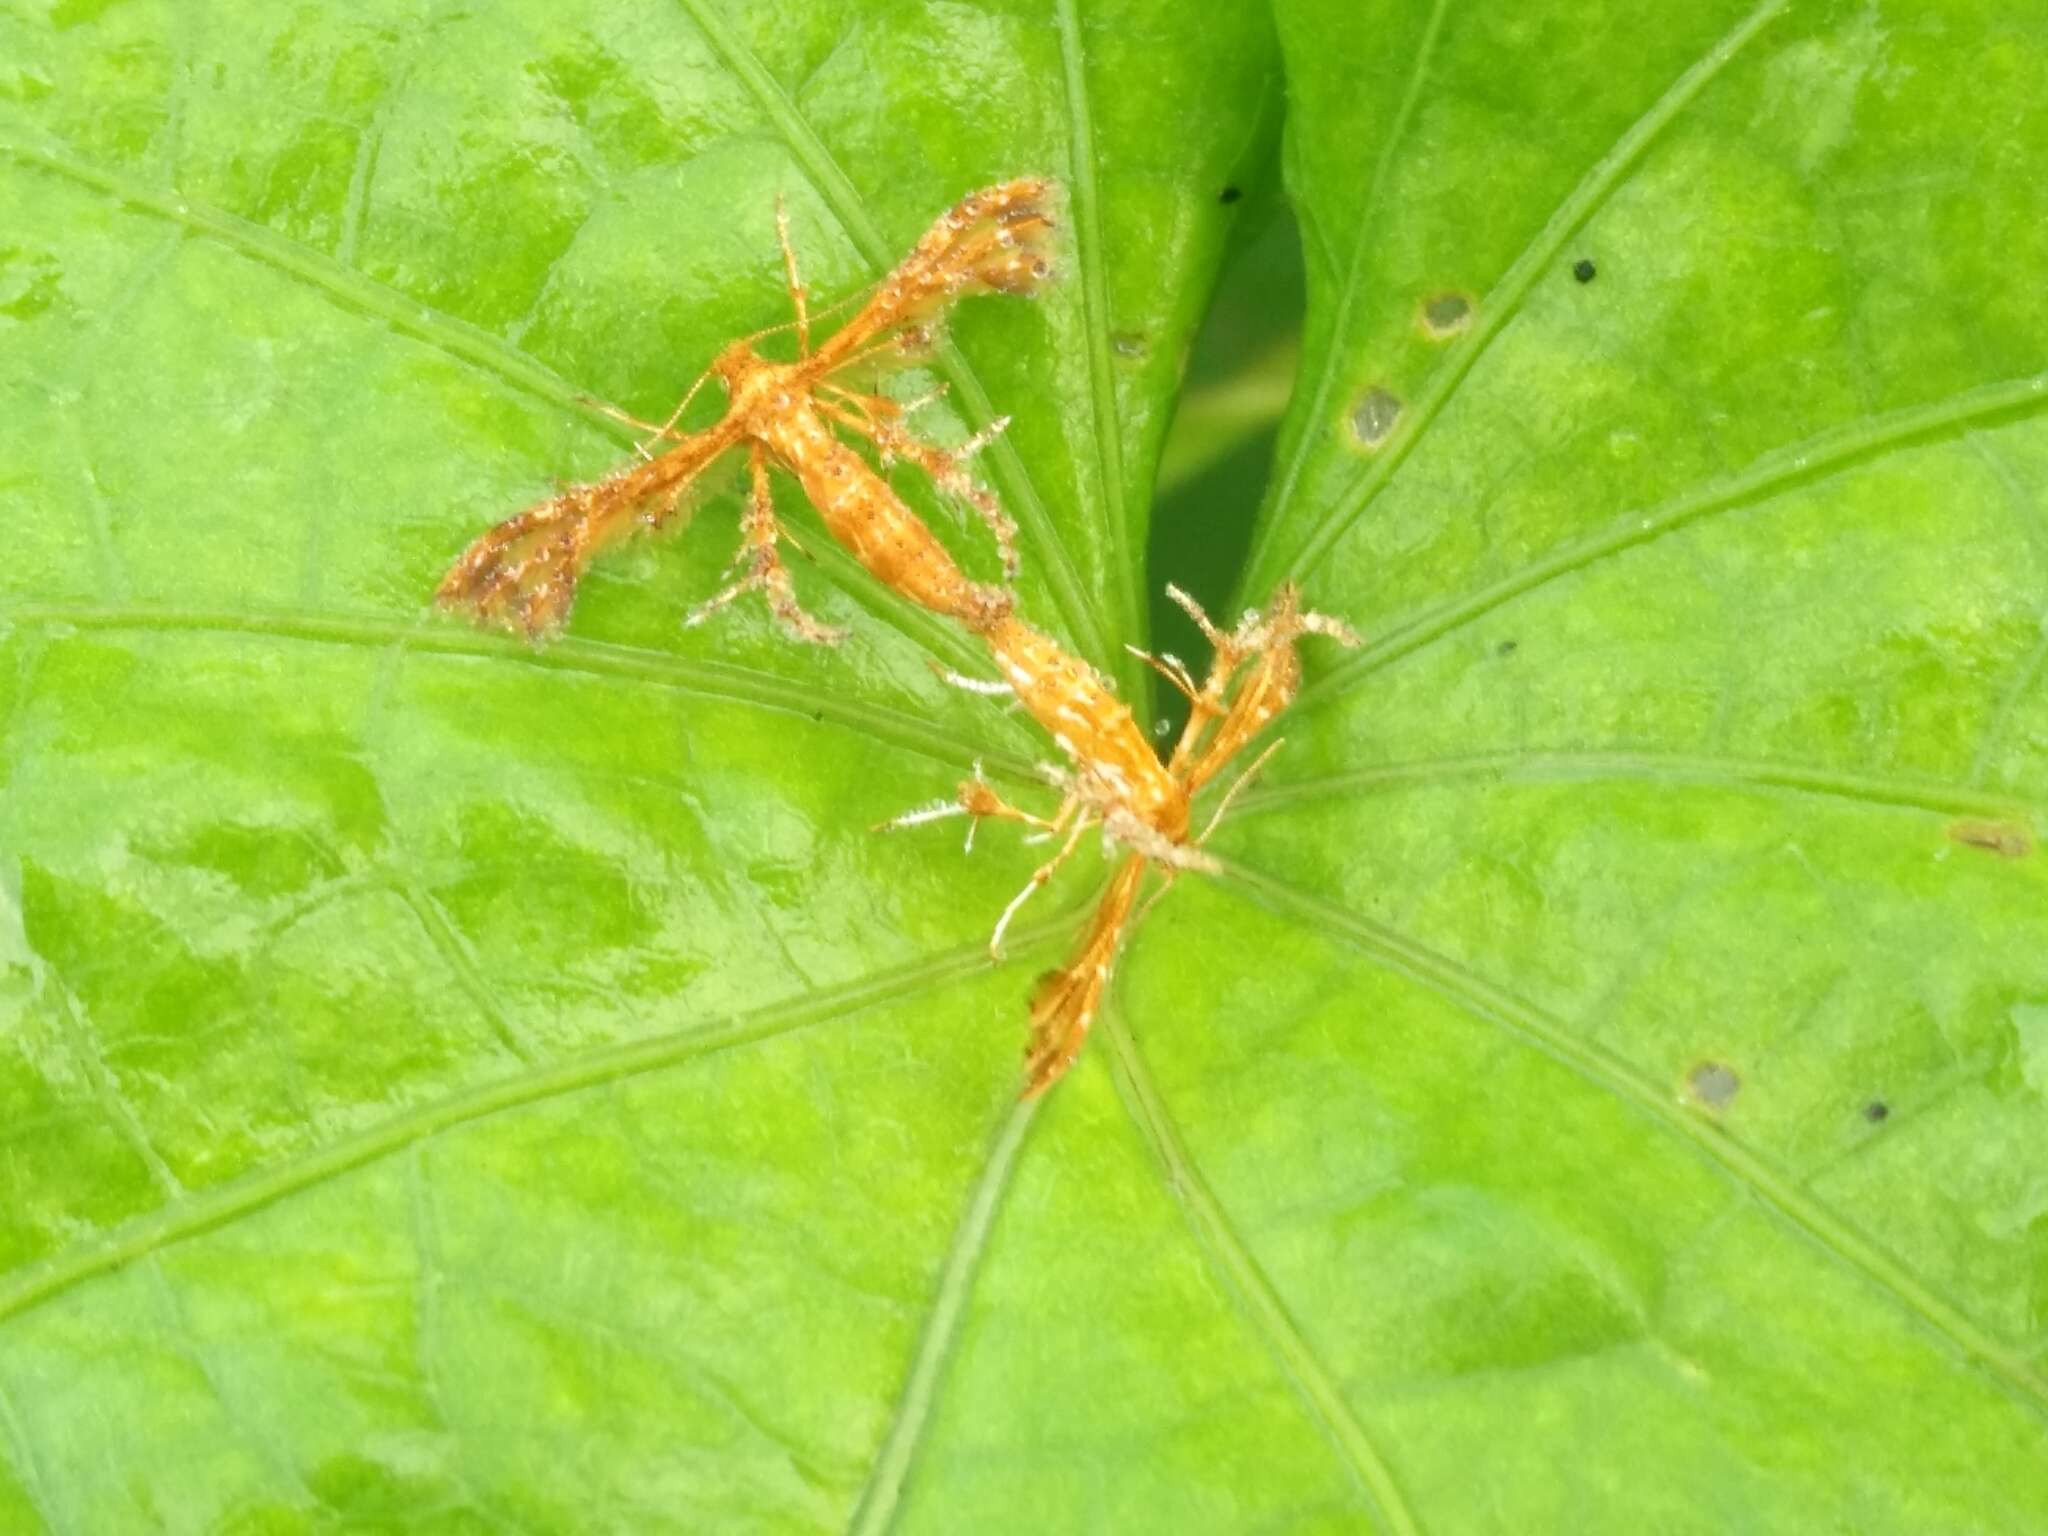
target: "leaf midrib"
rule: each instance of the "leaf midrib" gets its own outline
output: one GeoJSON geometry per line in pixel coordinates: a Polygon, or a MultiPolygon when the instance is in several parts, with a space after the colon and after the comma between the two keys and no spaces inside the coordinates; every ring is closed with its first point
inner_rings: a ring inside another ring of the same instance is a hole
{"type": "Polygon", "coordinates": [[[1438,787],[1469,779],[1515,782],[1637,781],[1668,787],[1781,793],[1838,800],[1888,810],[1920,811],[1953,816],[2027,816],[2048,832],[2048,802],[1929,779],[1856,772],[1783,760],[1670,752],[1519,748],[1383,763],[1250,790],[1235,805],[1232,821],[1341,797],[1438,787]]]}
{"type": "MultiPolygon", "coordinates": [[[[878,1007],[907,1000],[955,980],[995,968],[984,943],[976,942],[717,1020],[700,1021],[650,1037],[601,1046],[459,1090],[352,1135],[165,1206],[0,1279],[0,1322],[21,1314],[79,1283],[220,1227],[440,1134],[502,1112],[533,1106],[591,1088],[653,1073],[701,1056],[782,1036],[816,1024],[849,1020],[878,1007]]],[[[1014,951],[1027,955],[1065,935],[1080,915],[1078,909],[1041,919],[1016,933],[1014,951]]]]}
{"type": "Polygon", "coordinates": [[[625,679],[708,699],[839,724],[888,746],[961,768],[980,762],[990,774],[1018,784],[1043,785],[1029,758],[988,744],[958,738],[931,722],[850,695],[811,686],[781,675],[730,663],[688,659],[664,652],[568,636],[540,649],[495,634],[450,623],[405,625],[381,615],[187,608],[139,604],[37,603],[0,607],[0,624],[141,632],[185,631],[401,651],[407,654],[476,658],[545,671],[625,679]]]}
{"type": "Polygon", "coordinates": [[[1816,484],[1902,451],[2006,418],[2020,419],[2048,408],[2048,372],[1972,387],[1941,399],[1850,422],[1764,454],[1739,473],[1692,487],[1648,511],[1623,512],[1600,530],[1574,540],[1492,582],[1428,606],[1367,642],[1353,658],[1335,667],[1303,691],[1293,710],[1297,719],[1344,698],[1366,678],[1466,628],[1485,615],[1550,585],[1708,518],[1748,508],[1795,487],[1816,484]]]}

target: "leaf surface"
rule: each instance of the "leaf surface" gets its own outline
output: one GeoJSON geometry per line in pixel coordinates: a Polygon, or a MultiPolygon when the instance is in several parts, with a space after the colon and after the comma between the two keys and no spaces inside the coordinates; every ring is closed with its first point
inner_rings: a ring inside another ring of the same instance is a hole
{"type": "MultiPolygon", "coordinates": [[[[1278,59],[1263,15],[1190,32],[1165,4],[678,6],[13,7],[0,24],[0,734],[0,1529],[790,1529],[840,1525],[874,1479],[988,1149],[1012,1122],[1029,974],[1057,951],[1092,871],[1043,896],[1006,969],[987,962],[988,927],[1040,855],[999,837],[963,860],[954,829],[879,838],[872,824],[944,793],[979,759],[1031,799],[1039,747],[1013,717],[938,683],[926,663],[973,652],[860,576],[790,494],[804,600],[857,634],[834,653],[793,647],[754,605],[684,632],[737,542],[730,494],[705,504],[688,533],[605,561],[561,642],[536,652],[423,611],[441,569],[481,527],[626,457],[633,437],[589,402],[660,418],[725,339],[788,319],[772,213],[781,194],[818,304],[859,291],[968,189],[1034,170],[1066,184],[1064,276],[1042,300],[965,303],[925,386],[949,386],[927,427],[944,441],[1013,413],[984,471],[1023,525],[1031,613],[1105,665],[1130,672],[1147,493],[1178,367],[1233,217],[1218,193],[1270,161],[1278,59]]],[[[979,573],[995,565],[979,527],[924,497],[918,502],[979,573]]],[[[1257,1373],[1258,1348],[1223,1332],[1219,1353],[1257,1373]]],[[[1183,1241],[1182,1287],[1217,1306],[1183,1241]]]]}
{"type": "Polygon", "coordinates": [[[2032,85],[2048,37],[1995,6],[1726,3],[1649,17],[1620,7],[1283,4],[1278,7],[1290,82],[1287,184],[1303,219],[1311,298],[1303,368],[1245,590],[1291,575],[1368,637],[1311,683],[1268,788],[1227,834],[1238,880],[1197,897],[1256,967],[1204,988],[1147,942],[1123,994],[1128,1019],[1175,1018],[1174,1042],[1144,1048],[1157,1093],[1226,1230],[1253,1259],[1362,1436],[1384,1525],[1443,1530],[2025,1530],[2048,1500],[2042,1336],[2048,1320],[2048,1086],[2032,1068],[2048,985],[2048,884],[2036,846],[2048,804],[2048,311],[2039,298],[2048,128],[2032,85]]]}
{"type": "MultiPolygon", "coordinates": [[[[1043,750],[1015,719],[936,684],[925,661],[972,653],[862,580],[793,501],[805,600],[857,634],[839,653],[795,649],[750,607],[682,632],[732,549],[732,497],[601,569],[563,641],[536,654],[421,613],[439,569],[478,527],[630,451],[586,397],[659,418],[722,341],[786,317],[771,220],[781,192],[820,301],[869,281],[965,188],[1033,169],[1069,185],[1067,272],[1043,302],[964,305],[938,367],[951,434],[1016,417],[986,472],[1025,528],[1025,610],[1133,683],[1149,488],[1182,354],[1278,99],[1264,15],[1146,3],[737,5],[21,8],[0,30],[0,1004],[0,1525],[28,1530],[2029,1530],[2048,1496],[2041,1345],[2048,1314],[2048,974],[2039,834],[2048,823],[2043,250],[2042,37],[1988,4],[1464,8],[1281,0],[1290,190],[1304,221],[1312,294],[1300,381],[1243,593],[1292,577],[1368,636],[1349,657],[1321,647],[1267,783],[1218,836],[1226,877],[1182,881],[1132,941],[1111,1011],[1078,1069],[1035,1113],[1012,1105],[1028,978],[1066,943],[1098,868],[1064,878],[996,969],[982,939],[1036,855],[989,827],[971,859],[947,836],[867,832],[981,761],[1015,785],[1043,750]]],[[[919,501],[984,575],[980,532],[919,501]]]]}

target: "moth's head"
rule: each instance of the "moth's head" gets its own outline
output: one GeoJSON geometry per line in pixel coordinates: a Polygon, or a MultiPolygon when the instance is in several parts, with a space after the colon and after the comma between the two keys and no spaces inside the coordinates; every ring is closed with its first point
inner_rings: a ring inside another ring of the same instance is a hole
{"type": "Polygon", "coordinates": [[[730,395],[736,394],[747,380],[769,365],[754,351],[750,337],[732,341],[718,353],[711,366],[711,371],[720,381],[730,395]]]}

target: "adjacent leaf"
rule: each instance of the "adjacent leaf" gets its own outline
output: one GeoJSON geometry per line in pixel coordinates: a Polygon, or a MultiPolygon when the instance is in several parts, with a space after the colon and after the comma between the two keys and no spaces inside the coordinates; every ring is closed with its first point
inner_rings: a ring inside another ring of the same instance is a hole
{"type": "MultiPolygon", "coordinates": [[[[959,313],[934,430],[959,436],[1000,409],[1016,420],[987,471],[1024,527],[1032,615],[1131,676],[1147,494],[1178,368],[1231,219],[1219,190],[1261,174],[1277,92],[1269,21],[1254,11],[1192,28],[1166,3],[729,5],[11,6],[0,29],[0,1143],[0,1528],[809,1530],[887,1507],[921,1420],[899,1407],[961,1286],[987,1148],[1012,1146],[1028,978],[1064,938],[1090,870],[1045,896],[1017,964],[989,967],[987,929],[1040,854],[997,835],[970,862],[946,832],[878,838],[872,823],[948,790],[976,759],[1028,786],[1040,746],[1015,719],[937,683],[926,661],[969,657],[965,642],[863,582],[791,499],[806,600],[858,634],[841,652],[800,651],[752,607],[683,633],[737,541],[728,497],[684,536],[609,562],[584,594],[568,638],[538,654],[423,612],[439,570],[484,525],[630,451],[588,396],[659,416],[727,337],[787,319],[772,207],[783,193],[820,304],[867,283],[963,191],[1031,169],[1068,184],[1069,270],[1043,302],[979,300],[959,313]]],[[[1162,1342],[1209,1318],[1190,1359],[1217,1381],[1272,1378],[1183,1241],[1151,1288],[1187,1309],[1147,1321],[1162,1342]]],[[[1173,1247],[1174,1219],[1126,1130],[1116,1169],[1173,1247]]],[[[969,560],[993,566],[983,535],[923,500],[969,560]]],[[[1084,1215],[1098,1239],[1131,1235],[1113,1209],[1084,1215]]]]}
{"type": "Polygon", "coordinates": [[[1389,1530],[2033,1531],[2048,1503],[2048,1076],[2048,884],[2037,842],[2048,823],[2048,237],[2038,210],[2048,171],[2048,33],[1992,4],[1431,7],[1282,0],[1290,89],[1288,181],[1303,218],[1312,296],[1303,374],[1246,594],[1290,574],[1369,634],[1363,652],[1326,669],[1290,722],[1273,789],[1225,837],[1237,879],[1186,893],[1139,944],[1122,999],[1142,1043],[1117,1049],[1190,1215],[1246,1294],[1389,1530]]]}

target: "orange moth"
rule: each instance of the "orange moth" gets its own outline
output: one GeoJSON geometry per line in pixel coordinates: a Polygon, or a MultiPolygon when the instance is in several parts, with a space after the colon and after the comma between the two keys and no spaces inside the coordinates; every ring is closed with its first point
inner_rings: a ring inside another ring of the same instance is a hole
{"type": "Polygon", "coordinates": [[[983,633],[1003,680],[992,687],[1014,694],[1067,760],[1052,776],[1065,795],[1053,817],[1043,818],[1009,805],[979,776],[962,784],[954,797],[910,812],[884,825],[894,829],[953,816],[1012,819],[1064,840],[1002,913],[991,938],[991,951],[999,955],[1005,930],[1026,899],[1050,880],[1091,827],[1128,852],[1067,963],[1043,977],[1032,1001],[1032,1034],[1027,1053],[1026,1096],[1039,1094],[1072,1065],[1100,1006],[1148,866],[1160,867],[1169,883],[1182,871],[1216,869],[1202,847],[1236,796],[1280,743],[1269,746],[1231,786],[1199,835],[1190,836],[1193,798],[1251,743],[1294,698],[1301,681],[1298,639],[1313,634],[1354,646],[1358,638],[1338,620],[1301,609],[1298,590],[1283,584],[1263,611],[1248,612],[1233,631],[1220,631],[1188,594],[1169,586],[1169,594],[1193,617],[1214,652],[1208,674],[1200,684],[1177,658],[1138,653],[1189,698],[1190,714],[1170,759],[1161,761],[1131,712],[1094,669],[1012,615],[993,624],[983,633]]]}
{"type": "Polygon", "coordinates": [[[928,350],[950,304],[973,293],[1032,294],[1049,275],[1054,185],[1028,176],[969,194],[939,219],[839,330],[813,350],[808,305],[782,209],[777,222],[794,322],[799,353],[794,363],[771,362],[753,349],[763,332],[728,343],[667,422],[645,428],[669,446],[595,483],[570,488],[500,523],[475,540],[448,571],[435,594],[442,605],[538,638],[559,629],[571,609],[579,580],[597,554],[638,528],[658,529],[673,520],[716,461],[744,448],[750,479],[735,580],[689,615],[692,624],[746,592],[759,590],[786,631],[805,641],[831,643],[844,637],[800,608],[778,548],[784,533],[771,502],[770,469],[793,475],[831,533],[877,578],[909,599],[974,629],[986,628],[1011,610],[1008,589],[970,580],[922,521],[842,434],[868,441],[886,461],[901,459],[921,466],[941,489],[975,508],[1001,549],[1006,581],[1016,577],[1015,527],[991,494],[967,474],[963,462],[1007,423],[1004,417],[954,451],[925,442],[906,427],[904,404],[842,383],[854,365],[910,361],[928,350]],[[716,378],[728,398],[724,416],[704,431],[680,433],[674,425],[707,378],[716,378]]]}

